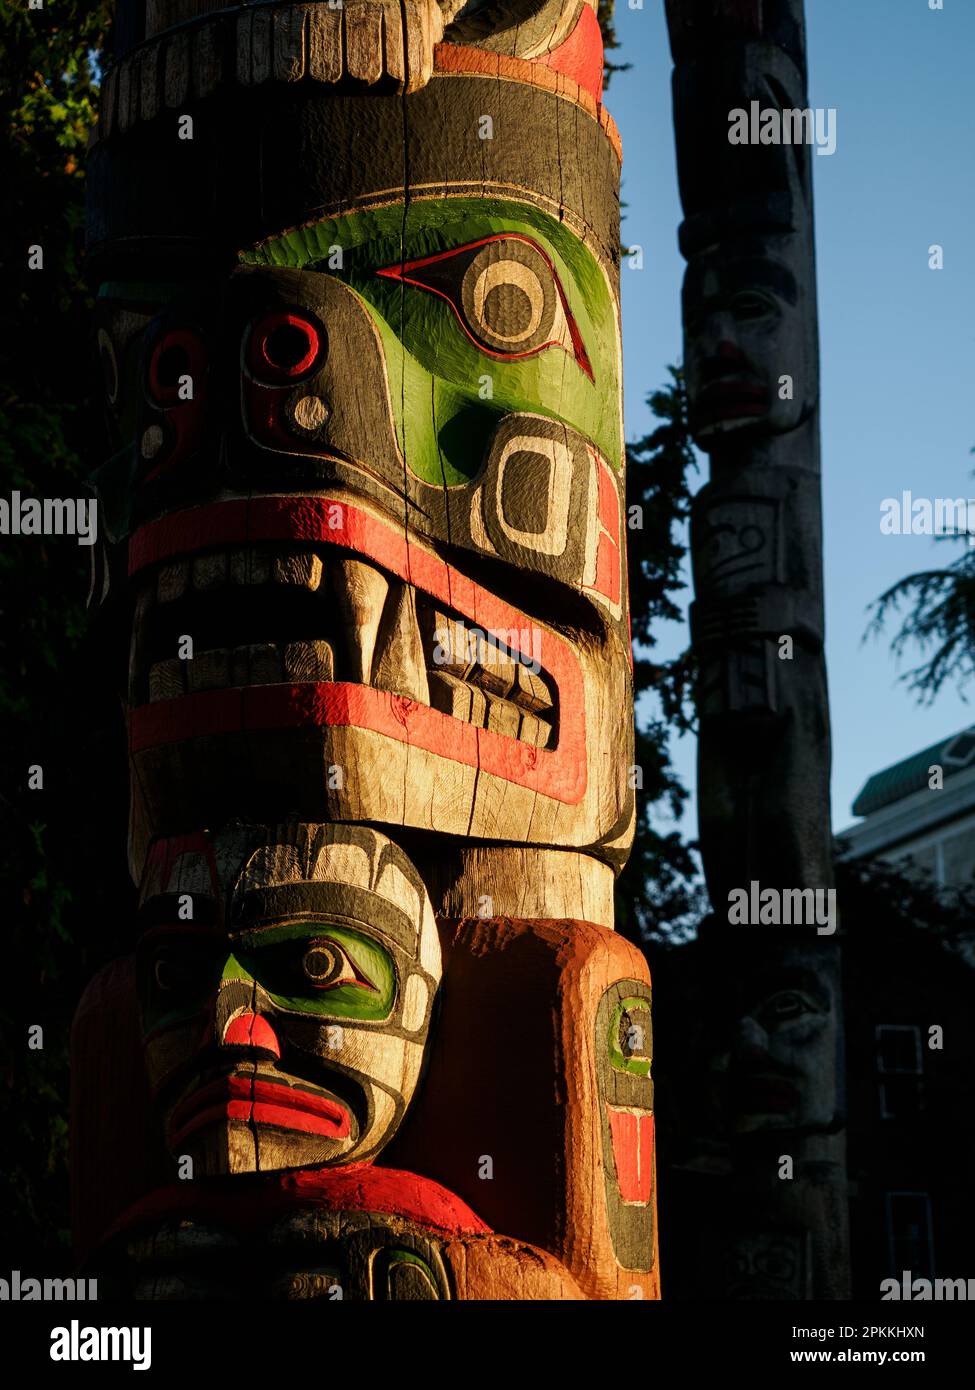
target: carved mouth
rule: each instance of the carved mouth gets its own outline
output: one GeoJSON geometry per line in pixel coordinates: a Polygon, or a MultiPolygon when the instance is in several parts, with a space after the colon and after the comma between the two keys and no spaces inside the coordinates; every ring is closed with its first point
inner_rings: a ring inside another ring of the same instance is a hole
{"type": "Polygon", "coordinates": [[[558,718],[556,684],[539,661],[540,635],[530,622],[501,636],[477,627],[458,613],[358,554],[334,546],[314,547],[263,543],[246,547],[210,549],[162,564],[145,571],[136,604],[130,659],[129,704],[137,708],[213,690],[349,682],[387,691],[470,724],[543,750],[557,743],[558,718]]]}
{"type": "Polygon", "coordinates": [[[434,759],[478,771],[574,806],[585,796],[588,780],[584,670],[578,649],[555,629],[535,622],[389,520],[340,492],[233,497],[165,515],[133,532],[128,543],[128,573],[137,597],[131,652],[129,755],[138,760],[150,751],[180,744],[189,758],[178,773],[183,782],[194,773],[189,740],[219,738],[246,758],[240,737],[264,740],[263,747],[299,757],[341,738],[331,731],[359,731],[378,757],[385,741],[394,760],[404,744],[416,752],[417,766],[432,770],[434,759]],[[163,640],[192,637],[194,662],[205,652],[228,653],[214,659],[218,679],[243,679],[244,661],[237,648],[274,648],[246,655],[248,685],[166,692],[162,682],[174,669],[156,670],[151,701],[148,675],[163,661],[181,660],[180,645],[159,651],[156,625],[167,606],[186,598],[189,628],[162,627],[163,640]],[[289,605],[295,627],[278,628],[278,610],[254,629],[265,582],[255,552],[267,557],[269,590],[283,590],[269,601],[289,605]],[[218,616],[233,592],[237,627],[229,638],[218,616]],[[285,657],[292,671],[300,659],[313,662],[311,678],[285,680],[285,657]],[[293,559],[310,582],[285,583],[293,559]],[[452,625],[465,635],[444,643],[433,639],[452,625]],[[211,617],[205,620],[203,596],[213,590],[211,617]],[[316,678],[332,659],[333,681],[316,678]],[[242,584],[257,563],[258,584],[242,584]],[[321,561],[321,573],[302,558],[310,555],[321,561]],[[215,574],[195,566],[213,560],[215,574]],[[354,672],[352,680],[337,678],[342,669],[354,672]],[[410,695],[388,688],[405,683],[410,695]]]}
{"type": "Polygon", "coordinates": [[[767,386],[751,377],[738,375],[719,378],[702,387],[698,394],[695,413],[702,426],[745,420],[765,414],[770,406],[767,386]]]}
{"type": "Polygon", "coordinates": [[[175,1107],[169,1122],[171,1143],[178,1144],[200,1128],[233,1120],[251,1124],[263,1124],[336,1139],[347,1138],[351,1132],[351,1121],[348,1109],[332,1096],[319,1090],[312,1092],[280,1081],[264,1079],[251,1073],[230,1072],[193,1091],[175,1107]]]}

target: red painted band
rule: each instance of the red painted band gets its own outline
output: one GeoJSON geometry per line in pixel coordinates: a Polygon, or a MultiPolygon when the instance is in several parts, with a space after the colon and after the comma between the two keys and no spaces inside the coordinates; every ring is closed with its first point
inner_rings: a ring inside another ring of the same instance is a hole
{"type": "Polygon", "coordinates": [[[601,31],[597,17],[593,10],[586,5],[572,33],[557,47],[534,61],[570,78],[591,95],[597,103],[601,102],[604,70],[604,50],[601,31]]]}

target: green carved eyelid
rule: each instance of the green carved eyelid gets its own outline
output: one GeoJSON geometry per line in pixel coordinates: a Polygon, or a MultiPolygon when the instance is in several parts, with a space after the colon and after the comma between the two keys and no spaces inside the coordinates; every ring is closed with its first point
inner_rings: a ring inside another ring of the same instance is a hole
{"type": "Polygon", "coordinates": [[[328,923],[302,923],[242,933],[237,951],[248,972],[281,1008],[296,1012],[377,1020],[388,1016],[396,999],[397,975],[393,957],[380,942],[362,932],[328,923]],[[296,950],[286,961],[274,959],[280,948],[290,942],[301,943],[306,951],[315,941],[330,941],[342,950],[356,972],[369,981],[368,985],[348,982],[323,989],[306,980],[297,989],[294,983],[301,968],[301,954],[296,950]]]}
{"type": "Polygon", "coordinates": [[[633,996],[618,1001],[610,1018],[607,1038],[610,1060],[615,1069],[644,1077],[649,1075],[651,1070],[651,1062],[649,1058],[626,1057],[619,1046],[619,1026],[623,1013],[639,1010],[649,1015],[650,1001],[642,996],[633,996]]]}
{"type": "MultiPolygon", "coordinates": [[[[147,1008],[144,1021],[145,1031],[154,1030],[194,1018],[204,1000],[218,989],[221,980],[256,981],[278,1006],[289,1011],[332,1017],[380,1020],[389,1017],[397,996],[397,972],[393,957],[378,940],[354,929],[321,922],[294,924],[242,933],[231,951],[214,959],[208,972],[201,961],[200,984],[190,1000],[161,1014],[147,1008]],[[370,982],[369,986],[355,982],[322,989],[307,980],[303,988],[294,986],[301,969],[301,946],[328,939],[342,950],[357,972],[370,982]],[[290,942],[297,944],[294,952],[283,958],[277,953],[290,942]]],[[[152,998],[162,1004],[159,994],[154,991],[152,998]]]]}

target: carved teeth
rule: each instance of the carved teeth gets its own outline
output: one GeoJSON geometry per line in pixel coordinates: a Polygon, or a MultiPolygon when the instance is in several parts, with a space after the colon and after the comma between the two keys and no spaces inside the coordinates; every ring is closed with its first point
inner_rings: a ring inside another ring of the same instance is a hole
{"type": "Polygon", "coordinates": [[[534,713],[545,711],[550,712],[553,707],[553,699],[551,693],[541,675],[533,672],[523,663],[517,663],[516,670],[515,690],[512,697],[521,707],[534,713]]]}
{"type": "Polygon", "coordinates": [[[337,678],[369,685],[379,626],[388,591],[387,581],[383,574],[371,565],[350,557],[341,557],[330,571],[330,588],[339,612],[343,640],[337,678]]]}
{"type": "Polygon", "coordinates": [[[229,568],[230,581],[235,585],[263,584],[268,582],[270,577],[270,558],[265,552],[256,550],[239,550],[231,552],[229,568]]]}
{"type": "Polygon", "coordinates": [[[273,644],[255,644],[236,649],[235,655],[239,658],[241,653],[245,653],[248,666],[248,679],[244,683],[252,685],[274,684],[281,683],[283,676],[283,668],[281,654],[277,646],[273,644]]]}
{"type": "Polygon", "coordinates": [[[424,704],[430,704],[426,667],[416,607],[416,593],[410,586],[394,581],[385,606],[377,642],[377,653],[372,667],[371,682],[375,687],[408,697],[424,704]]]}
{"type": "Polygon", "coordinates": [[[451,674],[431,671],[429,675],[430,703],[433,707],[452,717],[541,748],[548,746],[552,736],[552,726],[534,715],[521,710],[509,700],[493,696],[451,674]]]}
{"type": "Polygon", "coordinates": [[[186,671],[187,687],[191,693],[202,690],[226,688],[230,682],[230,652],[225,648],[197,653],[193,659],[185,662],[186,671]]]}
{"type": "Polygon", "coordinates": [[[334,666],[332,649],[324,641],[292,642],[284,647],[283,670],[285,681],[295,683],[304,681],[323,682],[331,682],[334,678],[334,666]]]}
{"type": "Polygon", "coordinates": [[[430,702],[433,708],[438,709],[454,718],[483,727],[487,706],[486,695],[450,673],[430,671],[429,676],[430,702]]]}
{"type": "Polygon", "coordinates": [[[411,585],[346,552],[282,551],[255,545],[202,554],[161,565],[153,582],[136,596],[130,663],[130,698],[133,704],[162,701],[210,690],[287,683],[348,681],[401,695],[465,722],[541,749],[553,745],[557,733],[556,696],[548,677],[532,669],[537,633],[490,634],[439,608],[411,585]],[[193,593],[208,594],[199,613],[200,629],[219,638],[223,598],[210,599],[215,590],[266,586],[263,595],[229,600],[227,634],[273,632],[277,621],[272,603],[286,615],[291,599],[271,593],[282,586],[317,597],[295,598],[294,620],[308,622],[308,639],[209,648],[184,661],[168,656],[148,666],[153,605],[188,604],[163,619],[155,649],[160,654],[174,651],[172,632],[194,633],[193,593]]]}
{"type": "Polygon", "coordinates": [[[333,677],[332,649],[323,640],[287,643],[282,650],[275,644],[254,644],[233,649],[214,649],[198,653],[191,660],[167,659],[153,664],[149,673],[149,701],[155,702],[207,690],[267,684],[332,681],[333,677]]]}
{"type": "Polygon", "coordinates": [[[225,586],[227,582],[228,558],[225,552],[210,554],[195,557],[192,564],[193,587],[200,592],[225,586]]]}
{"type": "Polygon", "coordinates": [[[177,561],[160,568],[157,580],[157,599],[160,604],[172,602],[184,596],[189,586],[190,574],[190,564],[185,561],[177,561]]]}
{"type": "Polygon", "coordinates": [[[320,587],[323,568],[320,557],[312,553],[305,553],[274,558],[271,568],[271,581],[280,584],[293,584],[316,592],[320,587]]]}
{"type": "Polygon", "coordinates": [[[530,713],[524,712],[521,716],[521,720],[518,737],[521,741],[538,748],[547,748],[552,739],[553,731],[552,725],[530,713]]]}
{"type": "Polygon", "coordinates": [[[274,557],[256,547],[195,556],[193,560],[176,561],[159,568],[156,584],[156,597],[160,604],[172,603],[184,597],[191,587],[198,592],[204,592],[230,585],[238,586],[274,584],[294,585],[314,592],[320,588],[323,571],[322,559],[314,552],[299,552],[274,557]]]}
{"type": "Polygon", "coordinates": [[[176,658],[155,663],[151,668],[149,674],[149,701],[154,702],[179,697],[185,693],[186,689],[185,663],[176,658]]]}

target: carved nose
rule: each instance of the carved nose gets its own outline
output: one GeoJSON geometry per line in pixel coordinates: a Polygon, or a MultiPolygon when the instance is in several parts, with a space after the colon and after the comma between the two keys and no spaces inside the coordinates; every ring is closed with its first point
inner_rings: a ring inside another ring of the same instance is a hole
{"type": "Polygon", "coordinates": [[[765,1030],[754,1019],[747,1017],[740,1022],[737,1032],[735,1051],[737,1058],[742,1061],[764,1059],[768,1054],[768,1036],[765,1030]]]}
{"type": "Polygon", "coordinates": [[[264,1017],[248,1011],[233,1018],[225,1030],[222,1042],[224,1046],[241,1046],[268,1053],[280,1060],[280,1045],[272,1027],[264,1017]]]}

